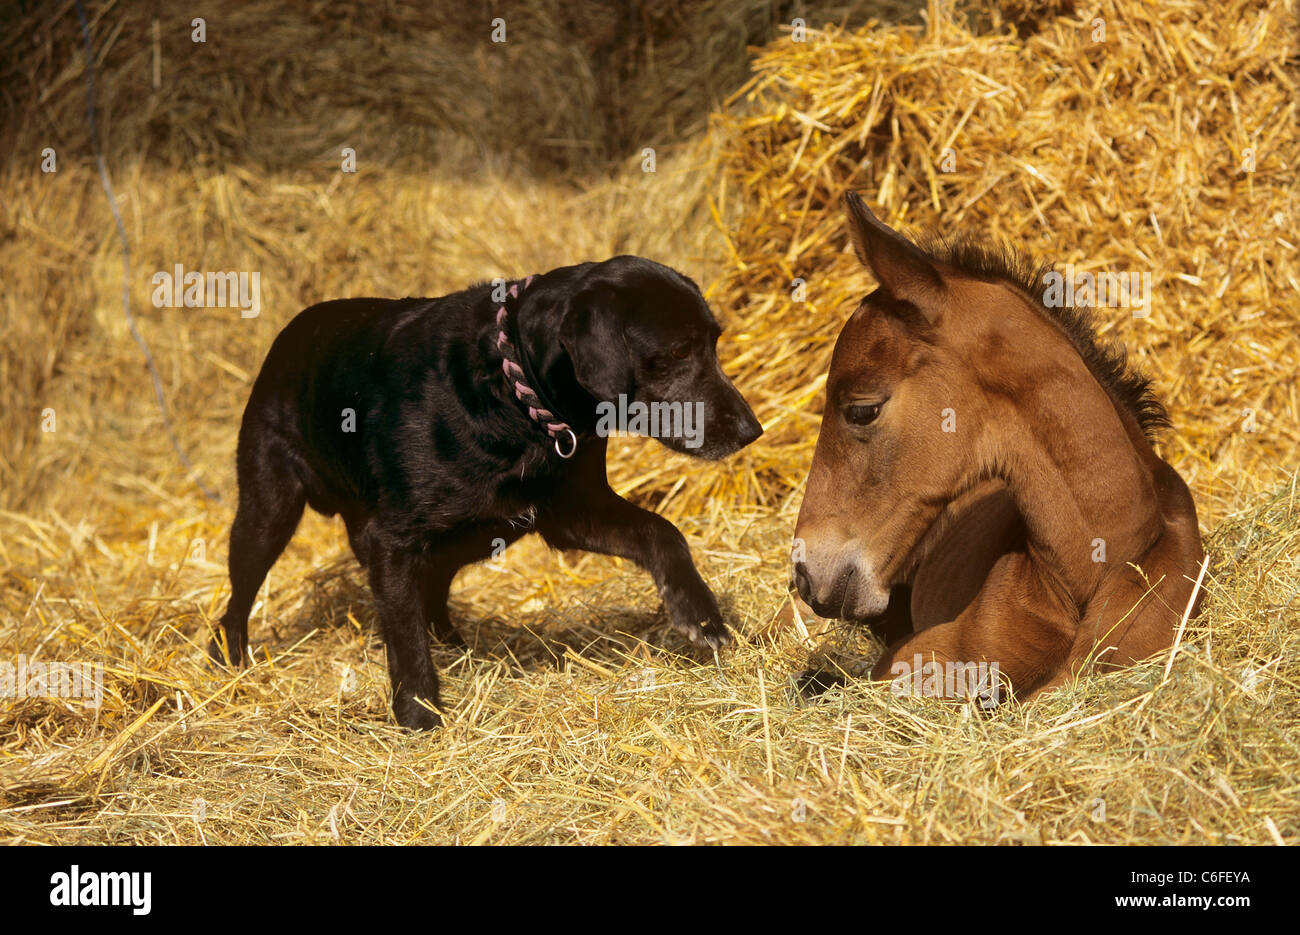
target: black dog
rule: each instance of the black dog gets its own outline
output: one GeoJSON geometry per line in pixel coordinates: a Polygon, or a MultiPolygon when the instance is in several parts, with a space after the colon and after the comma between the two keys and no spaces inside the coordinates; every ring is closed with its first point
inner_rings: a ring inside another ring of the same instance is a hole
{"type": "Polygon", "coordinates": [[[430,728],[440,724],[437,674],[429,659],[429,625],[441,640],[460,642],[445,607],[452,579],[462,566],[488,557],[525,533],[536,530],[553,547],[582,549],[631,558],[652,574],[675,628],[715,648],[730,641],[716,601],[694,566],[684,538],[671,523],[616,496],[605,480],[606,418],[615,406],[693,412],[701,432],[678,431],[660,439],[670,448],[716,460],[756,440],[762,430],[753,413],[720,368],[714,347],[720,330],[695,283],[670,268],[635,256],[560,268],[522,282],[486,284],[438,299],[343,299],[312,306],[295,317],[276,338],[254,385],[242,421],[237,454],[239,500],[228,552],[232,594],[209,654],[240,665],[247,656],[247,617],[263,579],[294,533],[306,504],[326,515],[342,514],[354,553],[368,573],[386,646],[396,720],[405,727],[430,728]]]}

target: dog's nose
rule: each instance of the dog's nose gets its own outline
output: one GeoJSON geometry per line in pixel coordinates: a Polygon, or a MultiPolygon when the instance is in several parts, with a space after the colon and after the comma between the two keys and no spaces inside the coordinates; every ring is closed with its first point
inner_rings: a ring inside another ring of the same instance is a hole
{"type": "Polygon", "coordinates": [[[761,424],[751,411],[746,413],[742,419],[739,435],[742,447],[751,443],[760,437],[763,433],[763,429],[761,424]]]}

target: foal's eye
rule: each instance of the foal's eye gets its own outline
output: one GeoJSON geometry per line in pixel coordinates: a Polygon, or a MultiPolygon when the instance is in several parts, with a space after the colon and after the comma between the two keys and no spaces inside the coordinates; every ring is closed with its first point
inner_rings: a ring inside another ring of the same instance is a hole
{"type": "Polygon", "coordinates": [[[845,420],[851,424],[859,426],[865,426],[870,424],[878,417],[884,402],[873,404],[851,404],[845,408],[845,420]]]}
{"type": "Polygon", "coordinates": [[[690,356],[690,346],[686,344],[682,344],[671,349],[671,353],[673,357],[679,360],[683,360],[690,356]]]}

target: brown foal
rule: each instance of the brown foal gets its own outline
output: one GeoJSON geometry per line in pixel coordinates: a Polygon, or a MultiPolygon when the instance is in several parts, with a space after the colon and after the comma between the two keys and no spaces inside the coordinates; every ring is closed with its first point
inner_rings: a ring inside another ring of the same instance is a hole
{"type": "MultiPolygon", "coordinates": [[[[818,614],[872,624],[888,643],[872,678],[896,680],[919,662],[964,665],[994,662],[1002,684],[1023,699],[1057,686],[1091,666],[1124,666],[1171,646],[1191,596],[1203,554],[1193,499],[1179,475],[1153,451],[1150,437],[1169,423],[1147,380],[1128,366],[1123,351],[1099,345],[1086,312],[1046,307],[1043,274],[1009,251],[972,240],[945,241],[921,249],[879,221],[856,194],[845,198],[855,252],[881,285],[858,306],[838,338],[829,370],[824,414],[795,534],[794,583],[818,614]]],[[[916,680],[922,694],[944,695],[942,683],[916,680]]]]}

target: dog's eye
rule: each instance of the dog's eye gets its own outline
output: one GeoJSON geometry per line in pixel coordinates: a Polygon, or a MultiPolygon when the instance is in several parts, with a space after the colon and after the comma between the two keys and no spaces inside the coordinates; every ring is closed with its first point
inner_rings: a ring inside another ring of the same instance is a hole
{"type": "Polygon", "coordinates": [[[690,345],[686,344],[681,344],[671,349],[671,353],[673,357],[679,360],[684,360],[690,356],[690,345]]]}
{"type": "Polygon", "coordinates": [[[862,426],[870,425],[878,416],[883,406],[883,402],[872,404],[860,404],[856,403],[848,405],[845,409],[845,420],[853,425],[862,426]]]}

